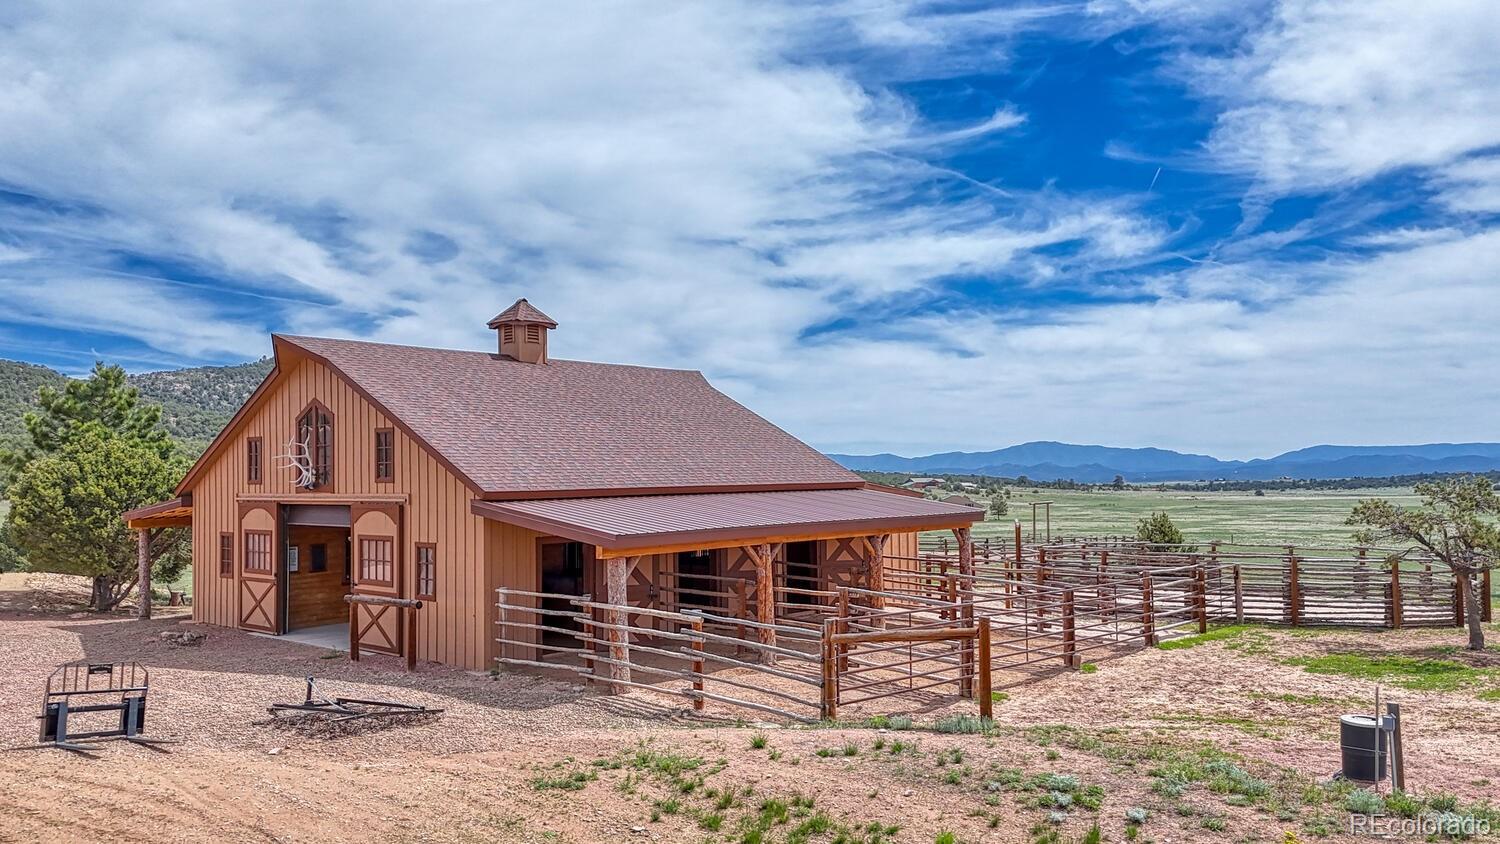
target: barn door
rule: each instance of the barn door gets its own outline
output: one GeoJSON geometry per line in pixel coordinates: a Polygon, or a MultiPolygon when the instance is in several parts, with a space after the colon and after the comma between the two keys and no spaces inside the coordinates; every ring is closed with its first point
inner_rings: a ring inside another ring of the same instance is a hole
{"type": "MultiPolygon", "coordinates": [[[[397,504],[351,504],[351,585],[353,594],[404,598],[403,537],[401,527],[401,506],[397,504]]],[[[357,625],[361,650],[397,655],[402,655],[401,610],[383,605],[355,604],[350,623],[357,625]]]]}
{"type": "Polygon", "coordinates": [[[280,605],[282,597],[279,567],[283,564],[277,551],[280,545],[279,528],[274,505],[266,503],[241,503],[236,554],[239,565],[239,574],[236,599],[238,621],[241,628],[275,634],[282,634],[280,605]]]}
{"type": "Polygon", "coordinates": [[[827,553],[821,563],[820,579],[823,584],[820,588],[832,590],[842,587],[868,588],[868,565],[857,537],[823,541],[822,545],[827,553]]]}

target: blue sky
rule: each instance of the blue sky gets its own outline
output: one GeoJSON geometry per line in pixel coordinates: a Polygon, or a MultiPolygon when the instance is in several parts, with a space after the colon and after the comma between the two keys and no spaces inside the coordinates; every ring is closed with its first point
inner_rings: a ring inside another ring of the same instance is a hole
{"type": "Polygon", "coordinates": [[[267,354],[271,330],[478,349],[494,345],[484,321],[523,294],[562,323],[552,342],[558,356],[702,369],[721,388],[819,447],[839,451],[983,449],[1034,439],[1177,448],[1239,459],[1315,444],[1496,440],[1500,250],[1500,18],[1486,2],[1233,2],[1146,0],[1003,4],[886,2],[453,4],[418,17],[396,4],[147,3],[21,3],[0,7],[0,355],[83,372],[97,356],[135,370],[236,362],[267,354]]]}

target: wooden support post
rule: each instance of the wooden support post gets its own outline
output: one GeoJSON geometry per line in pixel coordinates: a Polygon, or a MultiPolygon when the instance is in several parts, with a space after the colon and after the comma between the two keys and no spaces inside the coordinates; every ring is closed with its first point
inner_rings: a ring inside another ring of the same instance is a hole
{"type": "Polygon", "coordinates": [[[833,720],[837,718],[838,696],[838,678],[842,669],[840,665],[841,653],[846,646],[833,644],[836,627],[842,621],[828,620],[823,623],[821,637],[822,669],[821,699],[820,714],[823,720],[833,720]]]}
{"type": "Polygon", "coordinates": [[[1078,667],[1079,662],[1076,649],[1074,590],[1068,589],[1063,592],[1062,601],[1062,654],[1064,663],[1070,667],[1078,667]]]}
{"type": "MultiPolygon", "coordinates": [[[[773,551],[770,543],[747,547],[747,551],[752,558],[757,570],[756,593],[756,620],[763,625],[775,625],[775,611],[773,575],[773,551]]],[[[776,634],[773,628],[762,626],[757,629],[758,639],[762,645],[776,646],[776,634]]],[[[761,663],[772,664],[776,662],[774,653],[763,650],[759,654],[761,663]]]]}
{"type": "Polygon", "coordinates": [[[1398,629],[1402,627],[1403,615],[1403,597],[1400,576],[1401,567],[1399,559],[1392,559],[1390,563],[1391,567],[1391,575],[1389,587],[1389,599],[1390,621],[1392,629],[1398,629]]]}
{"type": "Polygon", "coordinates": [[[349,622],[349,633],[350,639],[349,652],[351,661],[358,662],[360,658],[360,640],[358,603],[349,602],[350,617],[349,622]]]}
{"type": "Polygon", "coordinates": [[[957,578],[951,574],[945,574],[944,578],[945,584],[945,599],[947,603],[941,613],[943,619],[949,621],[955,620],[957,616],[957,610],[959,603],[957,578]]]}
{"type": "Polygon", "coordinates": [[[1234,604],[1235,619],[1237,624],[1243,624],[1245,620],[1244,601],[1243,577],[1240,565],[1235,563],[1233,570],[1234,604]]]}
{"type": "Polygon", "coordinates": [[[953,528],[953,532],[958,548],[959,573],[966,577],[974,575],[974,559],[971,527],[953,528]]]}
{"type": "Polygon", "coordinates": [[[612,694],[625,694],[631,679],[629,647],[627,597],[627,586],[629,575],[641,558],[637,557],[617,557],[606,560],[606,638],[609,643],[609,672],[612,694]]]}
{"type": "Polygon", "coordinates": [[[141,620],[149,620],[151,616],[151,566],[150,553],[151,531],[146,528],[138,528],[137,533],[138,593],[138,603],[137,618],[141,620]]]}
{"type": "MultiPolygon", "coordinates": [[[[692,669],[694,676],[692,686],[694,691],[700,693],[704,691],[704,685],[703,674],[705,669],[703,628],[704,624],[702,618],[696,618],[691,621],[691,626],[694,636],[692,643],[693,656],[692,669]]],[[[705,700],[701,695],[694,697],[693,709],[700,712],[704,710],[705,700]]]]}
{"type": "Polygon", "coordinates": [[[1355,595],[1360,598],[1364,598],[1368,592],[1369,569],[1368,558],[1368,548],[1359,546],[1356,550],[1356,565],[1353,579],[1355,595]]]}
{"type": "Polygon", "coordinates": [[[980,714],[982,718],[992,719],[993,715],[992,711],[993,703],[991,669],[991,641],[990,618],[983,617],[978,620],[977,642],[978,660],[978,690],[980,714]]]}
{"type": "Polygon", "coordinates": [[[1014,522],[1014,560],[1017,570],[1021,567],[1023,556],[1022,527],[1020,520],[1017,518],[1014,522]]]}
{"type": "Polygon", "coordinates": [[[1200,565],[1194,569],[1194,586],[1195,612],[1199,634],[1205,634],[1208,630],[1207,584],[1207,577],[1205,569],[1200,565]]]}
{"type": "Polygon", "coordinates": [[[1453,573],[1453,619],[1455,627],[1463,627],[1465,623],[1465,592],[1469,587],[1468,578],[1458,572],[1453,573]]]}
{"type": "MultiPolygon", "coordinates": [[[[868,537],[864,540],[868,548],[867,553],[868,587],[872,592],[883,592],[885,587],[884,573],[885,565],[884,553],[889,535],[882,534],[868,537]]],[[[886,604],[884,594],[878,594],[871,597],[871,607],[877,611],[885,609],[886,604]]]]}
{"type": "MultiPolygon", "coordinates": [[[[968,638],[964,638],[959,641],[960,673],[960,696],[966,698],[972,698],[974,694],[974,676],[975,672],[974,641],[968,638]]],[[[973,630],[974,624],[973,603],[968,601],[959,608],[961,625],[965,628],[973,630]]]]}
{"type": "Polygon", "coordinates": [[[1149,647],[1157,644],[1157,639],[1155,631],[1152,586],[1150,575],[1143,570],[1140,575],[1141,601],[1141,618],[1142,632],[1145,645],[1149,647]]]}
{"type": "MultiPolygon", "coordinates": [[[[1287,602],[1290,624],[1295,627],[1301,624],[1301,602],[1299,572],[1299,558],[1293,554],[1289,554],[1289,565],[1288,570],[1289,578],[1287,602]]],[[[1290,545],[1287,550],[1291,551],[1290,545]]]]}
{"type": "Polygon", "coordinates": [[[414,672],[416,667],[418,640],[417,606],[407,606],[405,611],[407,631],[405,661],[405,668],[407,672],[414,672]]]}

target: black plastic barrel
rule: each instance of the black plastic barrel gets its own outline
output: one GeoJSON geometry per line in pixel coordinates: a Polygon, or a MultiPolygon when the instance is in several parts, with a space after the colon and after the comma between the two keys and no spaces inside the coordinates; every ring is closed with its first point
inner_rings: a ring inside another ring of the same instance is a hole
{"type": "Polygon", "coordinates": [[[1386,735],[1375,717],[1368,715],[1345,715],[1341,717],[1340,735],[1343,776],[1347,779],[1364,782],[1378,782],[1386,777],[1387,756],[1386,735]]]}

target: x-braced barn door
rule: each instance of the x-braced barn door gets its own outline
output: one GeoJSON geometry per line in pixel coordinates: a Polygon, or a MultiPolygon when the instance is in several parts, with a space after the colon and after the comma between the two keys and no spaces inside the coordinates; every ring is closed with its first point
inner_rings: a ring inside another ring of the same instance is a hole
{"type": "MultiPolygon", "coordinates": [[[[404,596],[403,539],[401,525],[402,510],[400,504],[377,503],[351,505],[352,591],[356,594],[399,598],[404,596]]],[[[353,604],[351,623],[357,625],[361,649],[395,655],[402,655],[401,610],[390,606],[363,604],[353,604]]]]}
{"type": "Polygon", "coordinates": [[[259,502],[245,502],[240,505],[237,556],[240,568],[236,601],[239,624],[242,628],[275,634],[281,634],[281,595],[278,567],[283,564],[277,551],[281,542],[275,504],[259,502]]]}

